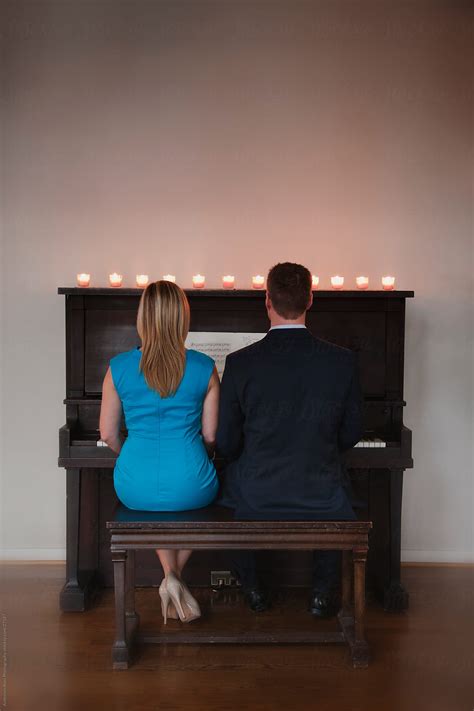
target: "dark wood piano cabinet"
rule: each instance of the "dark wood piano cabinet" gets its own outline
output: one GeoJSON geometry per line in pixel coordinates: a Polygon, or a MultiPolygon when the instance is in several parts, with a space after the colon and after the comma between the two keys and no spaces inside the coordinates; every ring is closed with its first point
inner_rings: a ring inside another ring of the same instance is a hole
{"type": "MultiPolygon", "coordinates": [[[[403,390],[405,307],[406,299],[414,295],[412,291],[317,291],[306,323],[315,335],[358,351],[363,392],[366,439],[383,441],[385,446],[355,447],[346,457],[359,518],[373,520],[368,563],[368,591],[381,600],[386,610],[400,610],[408,607],[408,595],[400,581],[400,538],[403,472],[412,466],[411,431],[403,425],[403,390]]],[[[113,585],[108,536],[104,523],[111,518],[117,501],[113,486],[114,453],[106,447],[97,446],[102,381],[111,357],[139,344],[135,323],[141,290],[121,288],[59,288],[58,293],[66,296],[66,423],[59,431],[59,465],[67,470],[67,552],[66,581],[60,596],[62,610],[86,610],[101,587],[113,585]]],[[[241,290],[188,290],[187,294],[191,305],[191,331],[264,332],[269,328],[264,305],[264,292],[241,290]]],[[[287,584],[303,585],[309,581],[309,556],[302,552],[274,552],[267,574],[287,584]]],[[[192,584],[209,585],[211,571],[228,568],[225,553],[200,551],[191,558],[187,575],[192,584]]],[[[159,584],[161,576],[160,567],[152,552],[144,550],[137,558],[137,585],[159,584]]]]}

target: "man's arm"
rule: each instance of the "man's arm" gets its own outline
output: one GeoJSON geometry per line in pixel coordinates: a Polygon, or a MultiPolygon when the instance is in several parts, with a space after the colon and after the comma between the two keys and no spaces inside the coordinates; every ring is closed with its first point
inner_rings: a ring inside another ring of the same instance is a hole
{"type": "Polygon", "coordinates": [[[238,457],[242,448],[243,434],[243,427],[244,417],[238,397],[232,372],[232,362],[230,357],[227,358],[220,389],[219,420],[216,439],[216,446],[217,452],[227,460],[232,460],[238,457]]]}
{"type": "Polygon", "coordinates": [[[361,439],[363,435],[362,406],[362,395],[360,387],[356,357],[354,357],[352,370],[352,374],[339,431],[338,436],[339,449],[342,452],[352,448],[361,439]]]}

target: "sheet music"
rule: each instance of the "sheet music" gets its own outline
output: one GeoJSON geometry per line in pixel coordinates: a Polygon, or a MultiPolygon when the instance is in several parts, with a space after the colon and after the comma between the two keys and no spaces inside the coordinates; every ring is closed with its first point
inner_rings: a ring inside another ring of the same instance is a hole
{"type": "Polygon", "coordinates": [[[185,343],[186,347],[192,349],[203,352],[215,360],[218,373],[220,378],[222,378],[226,358],[228,354],[262,339],[267,333],[218,332],[189,332],[188,336],[185,343]]]}

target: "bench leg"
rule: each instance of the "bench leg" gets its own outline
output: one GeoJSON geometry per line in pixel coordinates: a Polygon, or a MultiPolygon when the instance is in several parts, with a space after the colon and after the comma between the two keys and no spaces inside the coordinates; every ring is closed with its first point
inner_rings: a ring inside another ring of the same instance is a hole
{"type": "Polygon", "coordinates": [[[127,551],[116,551],[112,555],[114,569],[115,615],[115,640],[112,649],[112,655],[113,669],[118,670],[128,669],[130,658],[130,652],[127,640],[125,606],[126,570],[127,551]]]}
{"type": "Polygon", "coordinates": [[[127,642],[130,648],[133,643],[133,639],[138,628],[139,622],[139,616],[135,609],[135,550],[128,550],[125,567],[125,612],[126,632],[127,642]]]}
{"type": "Polygon", "coordinates": [[[98,544],[95,530],[93,530],[91,537],[82,541],[83,551],[91,553],[87,563],[92,569],[81,570],[79,566],[79,555],[81,531],[80,522],[80,509],[91,505],[91,499],[94,493],[89,486],[84,487],[84,476],[80,468],[67,468],[66,493],[66,580],[60,594],[60,610],[65,611],[84,611],[91,605],[98,589],[96,569],[98,544]]]}
{"type": "Polygon", "coordinates": [[[354,640],[351,646],[352,663],[354,667],[368,667],[369,653],[368,645],[365,638],[365,573],[367,554],[366,550],[353,551],[354,571],[354,640]]]}
{"type": "Polygon", "coordinates": [[[342,605],[341,614],[345,617],[352,616],[352,610],[353,604],[352,599],[352,568],[353,564],[352,557],[352,551],[342,551],[342,605]]]}

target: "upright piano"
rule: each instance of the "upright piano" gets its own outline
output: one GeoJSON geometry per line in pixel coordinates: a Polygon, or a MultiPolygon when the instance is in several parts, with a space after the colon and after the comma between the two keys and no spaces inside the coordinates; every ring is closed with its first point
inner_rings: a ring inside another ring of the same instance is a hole
{"type": "MultiPolygon", "coordinates": [[[[373,521],[367,573],[368,593],[382,602],[386,610],[402,610],[408,608],[408,594],[400,580],[400,544],[403,472],[413,466],[410,430],[403,425],[404,336],[406,299],[414,296],[413,291],[316,291],[307,319],[308,328],[317,336],[358,352],[361,383],[364,396],[364,438],[346,457],[357,515],[373,521]]],[[[59,465],[67,470],[67,549],[66,580],[60,595],[60,608],[66,611],[82,611],[92,605],[101,587],[113,585],[109,545],[105,522],[112,517],[117,501],[113,485],[113,471],[116,455],[100,441],[99,424],[102,382],[110,360],[116,354],[140,345],[135,320],[142,290],[123,288],[61,288],[57,291],[66,298],[66,423],[59,431],[59,465]]],[[[264,333],[269,326],[264,303],[264,292],[256,290],[199,290],[186,291],[191,307],[191,332],[264,333]]],[[[276,557],[269,568],[280,583],[291,585],[310,584],[310,559],[306,552],[272,552],[276,557]]],[[[187,571],[188,583],[209,586],[211,571],[228,569],[225,552],[201,551],[192,556],[187,571]]],[[[137,557],[137,585],[157,585],[161,578],[161,568],[152,551],[141,551],[137,557]]]]}

